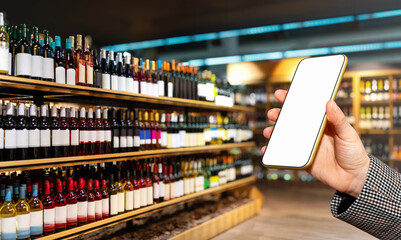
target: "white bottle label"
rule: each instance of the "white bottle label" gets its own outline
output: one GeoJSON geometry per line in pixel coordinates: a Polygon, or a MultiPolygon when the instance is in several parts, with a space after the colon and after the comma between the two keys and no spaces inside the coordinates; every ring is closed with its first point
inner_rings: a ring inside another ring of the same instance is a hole
{"type": "Polygon", "coordinates": [[[58,83],[62,84],[66,84],[66,72],[64,67],[60,66],[59,66],[55,68],[55,82],[58,83]]]}
{"type": "Polygon", "coordinates": [[[167,147],[167,135],[168,137],[167,131],[162,131],[161,134],[161,146],[167,147]]]}
{"type": "Polygon", "coordinates": [[[71,68],[67,69],[67,84],[72,85],[76,85],[76,81],[75,79],[76,77],[75,70],[74,68],[71,68]]]}
{"type": "Polygon", "coordinates": [[[117,136],[113,136],[113,147],[115,148],[119,148],[120,144],[119,143],[119,139],[121,139],[117,136]]]}
{"type": "Polygon", "coordinates": [[[17,136],[17,148],[28,148],[29,143],[28,130],[26,129],[16,130],[17,136]]]}
{"type": "Polygon", "coordinates": [[[64,146],[70,146],[70,130],[68,129],[63,129],[65,130],[60,130],[60,140],[61,144],[59,145],[64,146]]]}
{"type": "Polygon", "coordinates": [[[50,147],[51,145],[51,130],[49,129],[43,129],[45,130],[40,130],[40,147],[50,147]]]}
{"type": "Polygon", "coordinates": [[[54,59],[52,58],[44,58],[43,61],[43,78],[48,79],[54,79],[54,59]]]}
{"type": "Polygon", "coordinates": [[[55,208],[56,210],[56,218],[55,220],[56,224],[60,224],[68,222],[67,221],[67,206],[60,206],[55,208]]]}
{"type": "Polygon", "coordinates": [[[110,215],[114,215],[118,214],[118,199],[117,194],[113,194],[115,195],[110,195],[110,215]]]}
{"type": "Polygon", "coordinates": [[[125,210],[129,211],[134,209],[134,191],[126,191],[125,194],[125,210]]]}
{"type": "Polygon", "coordinates": [[[118,212],[124,212],[125,204],[124,200],[125,200],[124,192],[119,192],[118,194],[117,192],[118,202],[118,212]]]}
{"type": "Polygon", "coordinates": [[[76,130],[72,130],[70,131],[71,133],[71,146],[78,146],[79,144],[79,131],[77,128],[76,130]]]}
{"type": "Polygon", "coordinates": [[[120,147],[122,148],[126,148],[127,146],[127,137],[125,136],[120,136],[120,147]]]}
{"type": "Polygon", "coordinates": [[[86,201],[82,202],[78,202],[77,205],[77,214],[78,218],[87,217],[87,214],[88,202],[86,201]]]}
{"type": "Polygon", "coordinates": [[[157,183],[153,183],[153,191],[154,189],[153,193],[153,197],[154,199],[158,199],[160,195],[160,191],[159,184],[157,183]]]}
{"type": "Polygon", "coordinates": [[[179,147],[185,147],[186,145],[186,141],[185,143],[186,139],[186,131],[184,130],[180,130],[179,133],[180,144],[179,147]]]}
{"type": "Polygon", "coordinates": [[[147,83],[144,81],[143,80],[140,84],[141,92],[139,93],[143,94],[147,94],[147,83]]]}
{"type": "Polygon", "coordinates": [[[129,77],[124,78],[126,79],[126,91],[132,93],[134,92],[134,83],[133,78],[129,77]]]}
{"type": "Polygon", "coordinates": [[[33,235],[38,235],[42,233],[43,231],[43,210],[39,210],[41,211],[31,211],[30,214],[30,234],[33,235]]]}
{"type": "Polygon", "coordinates": [[[83,62],[80,59],[78,66],[79,64],[78,69],[79,72],[78,77],[78,82],[84,84],[85,84],[85,65],[81,63],[83,62]]]}
{"type": "Polygon", "coordinates": [[[40,130],[38,129],[32,129],[28,130],[28,135],[29,137],[28,142],[28,146],[31,147],[40,147],[40,130]]]}
{"type": "Polygon", "coordinates": [[[96,141],[100,142],[104,142],[105,140],[105,131],[103,130],[98,130],[94,131],[96,132],[96,141]]]}
{"type": "Polygon", "coordinates": [[[141,202],[140,189],[135,190],[133,191],[134,195],[133,198],[134,196],[134,209],[137,209],[141,207],[141,202]]]}
{"type": "Polygon", "coordinates": [[[111,138],[112,134],[111,130],[105,130],[104,133],[104,138],[106,142],[111,142],[112,138],[112,136],[111,138]]]}
{"type": "Polygon", "coordinates": [[[116,75],[111,75],[111,89],[114,90],[118,90],[118,76],[116,75]]]}
{"type": "Polygon", "coordinates": [[[74,204],[68,204],[67,207],[67,221],[70,222],[76,222],[77,220],[77,205],[76,203],[74,204]]]}
{"type": "Polygon", "coordinates": [[[90,216],[94,218],[95,217],[96,209],[95,201],[91,201],[93,202],[88,202],[87,214],[89,218],[89,216],[90,216]]]}
{"type": "Polygon", "coordinates": [[[129,148],[134,147],[134,140],[133,136],[127,136],[127,147],[129,148]]]}
{"type": "Polygon", "coordinates": [[[133,81],[133,93],[138,94],[139,92],[139,82],[137,81],[133,81]]]}
{"type": "Polygon", "coordinates": [[[5,130],[5,143],[4,148],[7,149],[15,149],[17,146],[17,133],[16,129],[11,129],[9,130],[5,130]]]}
{"type": "Polygon", "coordinates": [[[87,73],[86,71],[87,77],[87,84],[89,85],[93,85],[93,67],[89,66],[87,66],[86,69],[87,73]]]}
{"type": "Polygon", "coordinates": [[[166,97],[173,97],[173,83],[169,82],[168,83],[168,96],[166,97]]]}
{"type": "Polygon", "coordinates": [[[164,184],[165,186],[164,182],[160,181],[159,184],[159,196],[160,198],[164,198],[165,194],[165,188],[164,184]]]}
{"type": "Polygon", "coordinates": [[[4,149],[4,129],[0,129],[0,149],[4,149]]]}
{"type": "Polygon", "coordinates": [[[153,203],[153,188],[152,186],[150,187],[145,188],[147,189],[147,205],[152,205],[153,203]]]}
{"type": "Polygon", "coordinates": [[[55,208],[51,208],[53,209],[44,209],[44,217],[43,219],[44,225],[54,225],[55,223],[55,208]]]}
{"type": "Polygon", "coordinates": [[[110,204],[109,202],[109,198],[105,198],[103,199],[102,200],[102,215],[107,216],[109,215],[109,208],[110,204]]]}
{"type": "Polygon", "coordinates": [[[140,145],[140,136],[134,136],[134,145],[135,147],[139,147],[140,145]]]}
{"type": "Polygon", "coordinates": [[[59,129],[55,129],[57,130],[52,130],[52,146],[61,146],[61,130],[59,129]]]}
{"type": "Polygon", "coordinates": [[[97,138],[96,130],[92,130],[88,131],[89,133],[89,142],[94,143],[96,143],[96,136],[97,138]]]}
{"type": "Polygon", "coordinates": [[[146,206],[147,206],[147,188],[145,187],[146,188],[141,188],[140,191],[141,203],[141,207],[146,206]]]}
{"type": "Polygon", "coordinates": [[[17,238],[20,239],[24,239],[29,238],[30,234],[30,215],[28,212],[27,214],[17,215],[17,238]]]}
{"type": "Polygon", "coordinates": [[[110,74],[102,73],[102,88],[105,89],[110,89],[111,83],[110,74]]]}
{"type": "Polygon", "coordinates": [[[170,183],[168,184],[164,184],[164,189],[165,187],[164,194],[164,200],[169,200],[170,198],[170,190],[171,192],[170,187],[170,183]]]}
{"type": "Polygon", "coordinates": [[[155,93],[154,88],[152,83],[146,83],[147,87],[147,90],[146,91],[148,95],[155,96],[153,95],[157,94],[157,90],[155,93]]]}
{"type": "MultiPolygon", "coordinates": [[[[8,66],[8,75],[11,75],[12,73],[12,55],[7,49],[8,55],[9,53],[8,66]]],[[[2,48],[3,50],[5,49],[3,48],[2,48]]],[[[1,52],[1,48],[0,50],[1,52]]],[[[0,222],[1,224],[1,220],[0,222]]]]}
{"type": "Polygon", "coordinates": [[[14,216],[15,217],[1,218],[1,238],[5,240],[10,239],[16,239],[16,217],[14,216]]]}
{"type": "Polygon", "coordinates": [[[31,59],[31,76],[34,77],[38,77],[42,78],[43,76],[43,56],[33,55],[31,59]]]}
{"type": "Polygon", "coordinates": [[[164,90],[165,92],[164,87],[164,81],[160,80],[158,82],[158,96],[164,96],[164,90]]]}
{"type": "Polygon", "coordinates": [[[16,72],[17,76],[21,76],[22,75],[27,76],[31,76],[31,61],[32,55],[27,53],[19,53],[17,54],[16,55],[16,72]]]}
{"type": "Polygon", "coordinates": [[[121,91],[127,91],[126,82],[126,80],[124,76],[118,76],[118,90],[121,91]]]}
{"type": "Polygon", "coordinates": [[[102,200],[96,200],[95,203],[95,216],[102,216],[102,200]]]}
{"type": "Polygon", "coordinates": [[[186,195],[190,193],[190,180],[188,179],[184,179],[184,194],[186,195]]]}
{"type": "Polygon", "coordinates": [[[89,134],[87,130],[81,130],[80,133],[80,142],[86,143],[89,142],[89,136],[88,136],[89,134]]]}
{"type": "Polygon", "coordinates": [[[8,71],[10,75],[10,66],[9,62],[10,60],[9,55],[10,55],[8,47],[0,46],[0,71],[8,71]]]}

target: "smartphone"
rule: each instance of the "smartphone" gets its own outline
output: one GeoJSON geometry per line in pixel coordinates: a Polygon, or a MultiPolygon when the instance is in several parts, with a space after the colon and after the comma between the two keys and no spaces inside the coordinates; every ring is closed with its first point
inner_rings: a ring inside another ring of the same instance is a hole
{"type": "Polygon", "coordinates": [[[297,169],[305,169],[310,166],[314,158],[326,125],[326,104],[331,99],[335,99],[340,83],[348,61],[346,55],[332,55],[328,56],[306,58],[300,61],[295,72],[286,97],[263,156],[262,162],[264,166],[274,168],[297,169]]]}

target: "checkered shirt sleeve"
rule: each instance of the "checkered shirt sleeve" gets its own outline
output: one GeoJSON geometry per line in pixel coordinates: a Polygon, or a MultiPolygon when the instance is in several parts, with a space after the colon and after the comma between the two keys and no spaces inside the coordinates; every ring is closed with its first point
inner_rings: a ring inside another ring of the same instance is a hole
{"type": "Polygon", "coordinates": [[[401,175],[385,164],[370,154],[370,165],[365,183],[360,195],[356,198],[340,192],[336,192],[331,202],[331,211],[333,216],[342,220],[380,239],[401,239],[401,175]]]}

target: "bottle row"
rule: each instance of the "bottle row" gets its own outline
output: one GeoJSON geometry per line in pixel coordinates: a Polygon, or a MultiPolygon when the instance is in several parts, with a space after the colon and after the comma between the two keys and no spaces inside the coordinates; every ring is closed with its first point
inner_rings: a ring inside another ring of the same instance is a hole
{"type": "Polygon", "coordinates": [[[352,81],[344,80],[344,78],[340,85],[339,89],[337,93],[336,100],[345,100],[353,98],[352,83],[352,81]]]}
{"type": "Polygon", "coordinates": [[[391,128],[390,113],[390,107],[388,106],[381,106],[365,107],[361,106],[360,111],[360,118],[359,127],[362,129],[379,129],[386,130],[390,128],[391,128]]]}
{"type": "Polygon", "coordinates": [[[388,79],[379,78],[377,79],[365,79],[367,80],[362,79],[360,82],[360,92],[362,96],[361,99],[363,99],[367,101],[388,100],[390,99],[389,89],[390,87],[390,83],[388,79]]]}
{"type": "Polygon", "coordinates": [[[393,106],[393,127],[396,128],[401,128],[401,106],[399,105],[395,105],[397,106],[393,106]]]}
{"type": "Polygon", "coordinates": [[[0,116],[0,159],[4,161],[59,157],[78,156],[150,150],[172,148],[178,148],[247,141],[253,138],[253,133],[247,126],[236,123],[232,115],[223,116],[219,113],[194,113],[162,112],[133,109],[119,109],[102,107],[90,108],[81,107],[78,114],[78,109],[74,107],[69,108],[52,106],[50,113],[47,105],[43,105],[39,108],[32,103],[28,109],[26,103],[19,103],[17,112],[13,102],[8,102],[0,116]]]}
{"type": "Polygon", "coordinates": [[[388,143],[388,139],[385,138],[383,139],[374,138],[366,136],[364,136],[361,138],[367,152],[370,153],[375,156],[378,157],[386,159],[389,158],[390,154],[389,144],[388,143]]]}
{"type": "Polygon", "coordinates": [[[23,239],[47,235],[130,211],[173,199],[228,183],[237,179],[249,176],[253,173],[253,165],[247,153],[232,155],[225,151],[218,154],[207,154],[193,156],[149,159],[137,162],[111,163],[54,169],[38,170],[2,175],[0,186],[0,203],[1,233],[2,239],[23,239]]]}

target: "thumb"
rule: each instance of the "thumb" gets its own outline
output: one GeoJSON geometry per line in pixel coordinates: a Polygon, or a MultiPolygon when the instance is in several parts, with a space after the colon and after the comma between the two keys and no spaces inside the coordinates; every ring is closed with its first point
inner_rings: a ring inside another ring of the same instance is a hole
{"type": "Polygon", "coordinates": [[[333,100],[329,100],[326,105],[326,114],[328,122],[332,125],[335,132],[341,139],[348,139],[353,137],[353,129],[352,127],[347,121],[344,114],[338,106],[333,100]]]}

